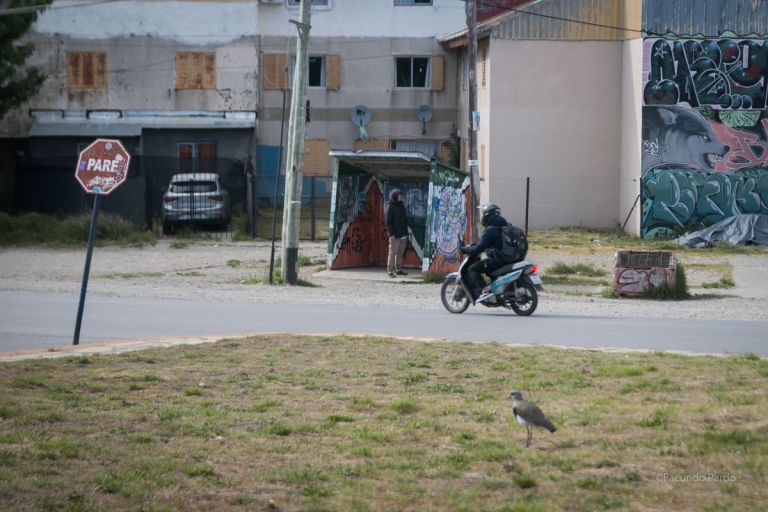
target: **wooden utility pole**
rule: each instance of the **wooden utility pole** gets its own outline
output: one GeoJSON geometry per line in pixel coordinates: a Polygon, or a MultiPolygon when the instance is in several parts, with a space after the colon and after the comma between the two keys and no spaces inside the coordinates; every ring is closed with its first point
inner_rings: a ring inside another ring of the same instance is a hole
{"type": "Polygon", "coordinates": [[[477,79],[476,72],[477,50],[476,21],[476,0],[466,0],[466,14],[468,51],[468,84],[469,88],[468,113],[467,149],[469,162],[471,194],[471,216],[472,220],[470,235],[472,242],[477,242],[479,234],[479,217],[477,209],[479,202],[479,187],[477,141],[475,113],[477,109],[477,79]]]}
{"type": "Polygon", "coordinates": [[[300,7],[301,17],[299,22],[291,20],[297,27],[299,35],[297,45],[296,61],[292,86],[291,104],[289,118],[288,146],[284,200],[282,238],[282,274],[285,282],[292,285],[298,282],[298,257],[302,183],[303,154],[306,116],[305,101],[307,91],[308,59],[308,45],[310,29],[311,0],[301,0],[300,7]]]}

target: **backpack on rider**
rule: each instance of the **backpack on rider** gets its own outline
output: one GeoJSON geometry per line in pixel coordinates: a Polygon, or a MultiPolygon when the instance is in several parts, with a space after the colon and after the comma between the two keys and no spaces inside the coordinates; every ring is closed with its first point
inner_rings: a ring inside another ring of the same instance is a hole
{"type": "Polygon", "coordinates": [[[503,258],[512,262],[516,262],[524,260],[527,254],[528,246],[527,238],[525,232],[521,229],[510,224],[501,227],[502,233],[502,248],[500,252],[503,258]]]}

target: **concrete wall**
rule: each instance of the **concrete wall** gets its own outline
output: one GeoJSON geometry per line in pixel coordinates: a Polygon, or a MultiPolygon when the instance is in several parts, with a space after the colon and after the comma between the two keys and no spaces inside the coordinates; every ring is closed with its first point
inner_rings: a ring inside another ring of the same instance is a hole
{"type": "MultiPolygon", "coordinates": [[[[350,121],[353,107],[363,104],[372,112],[371,121],[366,127],[369,138],[406,139],[444,139],[449,137],[456,120],[456,85],[452,77],[457,73],[454,59],[446,56],[444,65],[445,87],[438,91],[425,89],[399,89],[395,87],[395,73],[394,56],[399,55],[444,55],[441,47],[433,37],[411,38],[352,38],[344,39],[312,37],[309,53],[321,55],[340,55],[340,90],[309,87],[307,96],[311,103],[311,122],[307,125],[306,138],[329,138],[331,149],[354,149],[355,140],[359,137],[359,129],[350,121]],[[422,135],[422,127],[417,116],[417,107],[428,104],[433,110],[433,119],[426,124],[426,133],[422,135]]],[[[260,143],[268,145],[279,145],[283,92],[276,90],[266,90],[261,92],[260,143]]],[[[287,47],[295,54],[295,43],[293,39],[272,37],[263,39],[263,53],[284,51],[287,47]]],[[[286,98],[286,117],[290,102],[290,90],[286,98]]]]}
{"type": "MultiPolygon", "coordinates": [[[[395,6],[393,0],[328,0],[328,6],[314,6],[312,10],[311,37],[352,37],[387,38],[432,37],[454,32],[462,28],[465,22],[464,4],[455,0],[433,0],[432,5],[395,6]]],[[[276,4],[261,4],[259,11],[259,33],[265,35],[284,35],[288,33],[295,35],[296,29],[288,23],[288,19],[299,19],[299,5],[292,6],[284,2],[276,4]]]]}
{"type": "Polygon", "coordinates": [[[488,199],[500,205],[511,222],[521,225],[524,221],[525,178],[531,177],[530,228],[545,228],[557,226],[615,227],[619,217],[619,192],[621,156],[623,47],[621,41],[594,42],[516,41],[492,39],[490,57],[492,64],[490,104],[481,104],[481,111],[488,108],[490,125],[488,199]]]}
{"type": "MultiPolygon", "coordinates": [[[[264,4],[253,0],[121,2],[73,6],[73,1],[60,1],[40,15],[28,37],[38,49],[27,63],[41,68],[49,77],[37,97],[10,114],[0,125],[0,137],[25,136],[31,124],[26,110],[47,108],[71,110],[100,109],[201,110],[254,110],[259,106],[258,89],[259,52],[295,51],[296,27],[288,22],[298,18],[298,6],[289,6],[287,0],[277,4],[264,4]],[[109,84],[106,89],[69,91],[66,86],[66,51],[106,51],[108,55],[109,84]],[[175,85],[175,54],[181,51],[216,52],[216,90],[176,90],[175,85]],[[262,47],[260,37],[277,36],[262,47]]],[[[343,61],[343,92],[334,96],[342,97],[345,108],[372,101],[369,91],[376,90],[379,108],[410,108],[432,101],[428,94],[388,94],[394,81],[387,76],[395,67],[384,63],[395,53],[430,52],[437,50],[433,36],[458,30],[464,22],[463,9],[456,6],[454,0],[435,0],[432,6],[394,6],[392,0],[329,0],[328,5],[313,8],[310,51],[323,54],[326,50],[358,60],[343,61]],[[422,39],[414,48],[410,42],[422,39]],[[397,41],[408,37],[409,42],[397,41]]],[[[321,102],[317,91],[311,91],[310,99],[321,102]]],[[[275,106],[274,98],[268,98],[266,108],[275,106]]]]}
{"type": "Polygon", "coordinates": [[[637,199],[640,192],[641,145],[642,101],[642,90],[640,76],[642,72],[642,56],[643,52],[641,39],[633,39],[624,42],[622,51],[621,118],[621,159],[620,163],[619,220],[622,224],[626,221],[625,232],[638,236],[640,235],[641,204],[637,199]]]}

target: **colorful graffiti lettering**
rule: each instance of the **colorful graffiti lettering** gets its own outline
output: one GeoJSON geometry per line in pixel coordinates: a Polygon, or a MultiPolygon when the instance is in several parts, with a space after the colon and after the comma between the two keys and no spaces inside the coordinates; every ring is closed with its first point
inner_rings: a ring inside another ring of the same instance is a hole
{"type": "Polygon", "coordinates": [[[643,210],[642,219],[642,238],[665,237],[675,233],[693,228],[705,227],[731,216],[748,213],[757,213],[768,214],[768,169],[759,167],[730,172],[714,173],[705,173],[689,169],[659,169],[648,172],[643,178],[642,189],[643,210]]]}
{"type": "Polygon", "coordinates": [[[434,212],[432,230],[432,243],[435,250],[447,256],[454,256],[461,243],[461,238],[465,233],[467,224],[466,213],[465,196],[462,190],[447,186],[449,187],[436,187],[432,205],[434,212]]]}
{"type": "Polygon", "coordinates": [[[641,159],[643,211],[641,233],[644,238],[662,236],[707,226],[725,218],[744,213],[767,213],[768,195],[768,41],[723,39],[713,40],[680,39],[670,40],[652,38],[644,41],[644,75],[641,159]]]}
{"type": "Polygon", "coordinates": [[[645,72],[648,80],[644,87],[644,104],[649,105],[674,105],[687,102],[691,107],[714,106],[725,109],[765,109],[768,86],[768,41],[722,39],[716,40],[685,40],[645,39],[645,72]]]}
{"type": "Polygon", "coordinates": [[[727,145],[730,149],[723,159],[715,163],[716,171],[726,171],[755,166],[768,166],[768,119],[762,119],[761,123],[764,139],[760,141],[760,136],[754,132],[740,130],[721,124],[715,123],[713,127],[717,138],[727,145]]]}

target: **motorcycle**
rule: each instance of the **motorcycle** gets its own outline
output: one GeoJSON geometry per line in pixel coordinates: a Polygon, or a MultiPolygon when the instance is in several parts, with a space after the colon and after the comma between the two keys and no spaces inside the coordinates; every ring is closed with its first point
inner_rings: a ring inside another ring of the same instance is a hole
{"type": "Polygon", "coordinates": [[[467,273],[470,265],[477,261],[480,257],[466,255],[459,267],[458,271],[447,275],[441,289],[441,299],[444,306],[449,312],[457,314],[462,313],[469,307],[470,303],[474,305],[479,303],[487,307],[503,307],[513,310],[518,316],[530,316],[535,310],[538,303],[538,291],[543,291],[543,285],[540,277],[537,273],[538,267],[532,262],[525,260],[505,265],[489,274],[492,280],[483,290],[479,297],[474,297],[471,290],[467,284],[467,273]]]}

